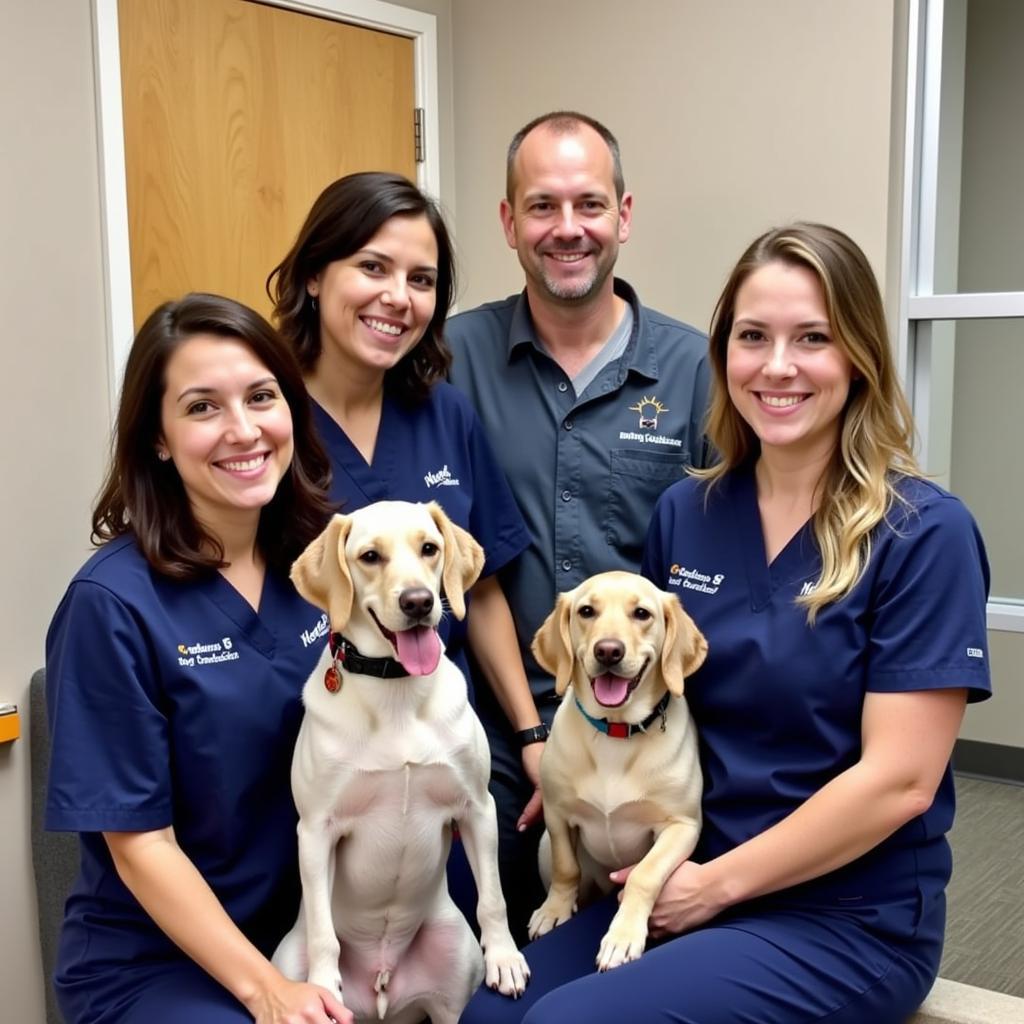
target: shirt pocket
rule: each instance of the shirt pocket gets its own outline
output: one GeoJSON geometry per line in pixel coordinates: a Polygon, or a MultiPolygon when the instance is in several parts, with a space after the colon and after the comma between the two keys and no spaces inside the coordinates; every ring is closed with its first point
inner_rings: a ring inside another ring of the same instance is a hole
{"type": "Polygon", "coordinates": [[[668,453],[613,449],[610,453],[609,484],[603,526],[603,531],[607,542],[621,557],[623,566],[635,572],[640,563],[644,541],[655,503],[661,494],[668,486],[684,477],[689,461],[689,451],[684,449],[668,453]]]}

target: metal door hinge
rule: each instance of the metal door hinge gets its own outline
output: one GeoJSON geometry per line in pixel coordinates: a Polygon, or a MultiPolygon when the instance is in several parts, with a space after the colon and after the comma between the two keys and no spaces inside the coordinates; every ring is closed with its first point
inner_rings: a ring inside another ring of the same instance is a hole
{"type": "Polygon", "coordinates": [[[414,137],[415,159],[415,163],[425,163],[425,109],[418,107],[414,109],[414,137]]]}

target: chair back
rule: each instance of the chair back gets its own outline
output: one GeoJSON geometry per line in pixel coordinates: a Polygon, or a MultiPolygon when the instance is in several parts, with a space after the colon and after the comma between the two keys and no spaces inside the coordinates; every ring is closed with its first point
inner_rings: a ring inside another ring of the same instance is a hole
{"type": "Polygon", "coordinates": [[[76,834],[46,832],[43,826],[50,755],[50,741],[46,710],[45,671],[40,669],[33,675],[30,685],[29,739],[31,782],[31,840],[33,867],[36,885],[41,958],[45,983],[46,1013],[47,1024],[64,1024],[53,992],[53,976],[59,937],[66,901],[79,868],[79,842],[76,834]]]}

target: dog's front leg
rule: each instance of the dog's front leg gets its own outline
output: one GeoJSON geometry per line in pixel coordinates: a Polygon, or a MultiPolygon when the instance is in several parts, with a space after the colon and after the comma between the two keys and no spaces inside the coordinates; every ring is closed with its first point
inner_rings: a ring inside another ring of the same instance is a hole
{"type": "Polygon", "coordinates": [[[655,902],[670,874],[694,851],[699,833],[699,825],[691,819],[673,822],[662,830],[651,849],[635,867],[626,882],[618,909],[601,943],[596,961],[599,971],[605,971],[640,957],[644,950],[648,934],[648,922],[655,902]]]}
{"type": "Polygon", "coordinates": [[[568,822],[557,807],[545,804],[545,821],[550,842],[551,856],[551,881],[546,899],[531,917],[528,928],[530,938],[535,939],[568,920],[576,912],[580,879],[580,870],[568,822]]]}
{"type": "Polygon", "coordinates": [[[485,984],[505,995],[517,997],[523,993],[530,973],[526,960],[518,950],[509,930],[506,903],[501,890],[497,854],[498,837],[495,804],[485,784],[477,792],[459,822],[461,836],[478,891],[477,915],[485,964],[485,984]]]}
{"type": "Polygon", "coordinates": [[[342,982],[339,965],[340,947],[332,916],[331,899],[335,867],[336,847],[340,832],[323,816],[311,821],[301,816],[298,828],[298,844],[300,875],[302,886],[309,968],[308,981],[322,986],[342,1000],[342,982]]]}

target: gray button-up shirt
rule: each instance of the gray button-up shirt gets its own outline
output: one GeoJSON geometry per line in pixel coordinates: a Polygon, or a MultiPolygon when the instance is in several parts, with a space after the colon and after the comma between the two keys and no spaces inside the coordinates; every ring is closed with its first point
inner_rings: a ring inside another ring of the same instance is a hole
{"type": "Polygon", "coordinates": [[[499,574],[511,607],[534,696],[545,698],[553,693],[553,679],[537,665],[528,651],[533,634],[553,607],[556,593],[570,589],[592,574],[613,569],[638,571],[646,530],[655,501],[667,485],[683,477],[686,467],[705,465],[703,422],[710,388],[706,337],[695,329],[641,305],[631,286],[616,278],[614,291],[632,306],[633,333],[622,357],[606,365],[578,397],[570,380],[537,339],[525,292],[457,315],[448,321],[446,335],[454,354],[450,380],[473,401],[531,533],[531,546],[499,574]]]}

